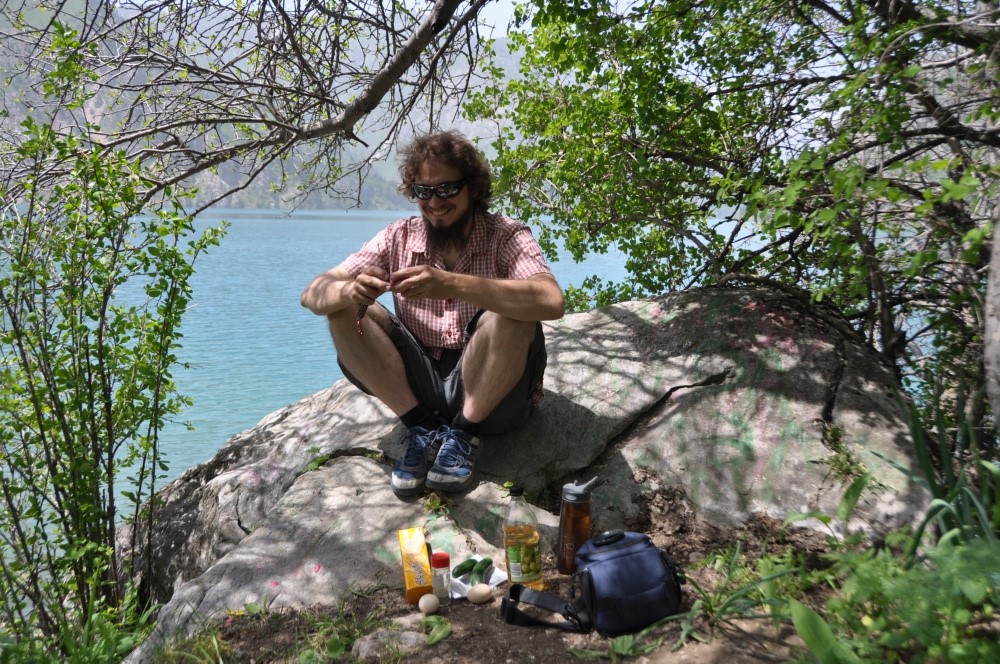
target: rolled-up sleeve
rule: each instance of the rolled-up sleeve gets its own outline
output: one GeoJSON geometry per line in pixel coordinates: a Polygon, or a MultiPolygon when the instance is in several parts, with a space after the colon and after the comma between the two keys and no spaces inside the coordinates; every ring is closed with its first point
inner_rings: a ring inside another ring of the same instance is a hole
{"type": "Polygon", "coordinates": [[[522,224],[518,224],[518,226],[503,245],[500,258],[499,265],[507,267],[505,278],[516,279],[527,279],[539,273],[553,274],[542,253],[540,246],[531,233],[530,228],[522,224]]]}
{"type": "Polygon", "coordinates": [[[390,253],[389,249],[392,245],[390,240],[392,230],[391,226],[382,230],[366,243],[356,252],[347,257],[341,265],[355,278],[368,267],[377,266],[391,273],[390,264],[390,253]]]}

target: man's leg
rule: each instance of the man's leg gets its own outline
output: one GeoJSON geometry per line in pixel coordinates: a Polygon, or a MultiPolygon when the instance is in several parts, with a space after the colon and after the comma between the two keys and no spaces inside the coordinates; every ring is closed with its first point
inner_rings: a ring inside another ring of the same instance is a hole
{"type": "Polygon", "coordinates": [[[338,360],[349,375],[349,379],[382,402],[399,417],[408,430],[402,440],[404,452],[393,468],[390,484],[395,494],[402,497],[418,494],[424,485],[426,474],[438,450],[434,435],[437,423],[432,413],[419,403],[408,382],[403,359],[389,335],[392,322],[386,309],[378,304],[369,308],[362,322],[363,335],[358,335],[356,311],[352,309],[344,310],[328,316],[329,327],[338,355],[338,360]]]}
{"type": "Polygon", "coordinates": [[[524,373],[530,345],[535,336],[536,323],[515,320],[498,315],[492,312],[484,312],[463,356],[462,375],[465,392],[462,414],[468,422],[475,424],[485,420],[518,383],[524,373]]]}
{"type": "Polygon", "coordinates": [[[418,400],[409,386],[402,357],[390,339],[389,334],[391,323],[387,310],[379,305],[370,306],[362,322],[363,335],[358,334],[357,327],[356,310],[350,307],[328,316],[329,329],[341,364],[374,396],[400,417],[418,405],[418,400]]]}
{"type": "Polygon", "coordinates": [[[463,491],[473,484],[475,462],[481,447],[480,426],[521,381],[525,373],[531,344],[536,334],[537,323],[518,321],[484,311],[463,355],[461,374],[464,387],[464,398],[462,410],[453,420],[450,427],[444,427],[438,437],[441,446],[434,463],[427,475],[427,487],[447,491],[463,491]]]}

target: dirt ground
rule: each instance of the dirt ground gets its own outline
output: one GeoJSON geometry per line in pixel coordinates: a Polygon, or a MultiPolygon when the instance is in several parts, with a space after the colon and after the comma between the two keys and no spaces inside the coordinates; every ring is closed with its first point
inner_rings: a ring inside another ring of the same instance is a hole
{"type": "MultiPolygon", "coordinates": [[[[762,517],[753,518],[742,528],[726,532],[701,523],[682,494],[668,490],[649,495],[646,513],[657,515],[644,523],[627,524],[628,529],[647,533],[655,544],[668,550],[682,571],[691,581],[684,586],[684,611],[697,599],[696,585],[708,591],[724,583],[723,574],[712,565],[697,564],[705,558],[732,549],[739,541],[742,553],[750,559],[769,553],[796,550],[818,560],[826,545],[822,536],[808,531],[783,529],[780,522],[762,517]]],[[[499,611],[504,588],[498,588],[491,603],[475,606],[466,601],[452,601],[440,614],[450,622],[454,632],[445,640],[394,661],[428,664],[505,664],[509,662],[580,662],[584,659],[570,650],[604,653],[604,659],[610,659],[611,639],[595,634],[572,634],[553,628],[524,627],[505,624],[499,611]]],[[[802,644],[788,627],[778,632],[770,620],[743,620],[711,626],[702,621],[693,626],[706,641],[687,640],[678,648],[683,630],[679,621],[669,622],[642,640],[646,644],[662,639],[660,647],[632,661],[653,663],[680,662],[695,664],[787,661],[802,644]]],[[[239,662],[295,662],[306,630],[324,617],[318,608],[311,615],[276,613],[264,619],[249,617],[229,619],[219,633],[239,662]]],[[[382,588],[355,596],[344,607],[350,614],[419,625],[420,613],[406,602],[401,588],[382,588]]],[[[570,598],[572,577],[558,575],[551,552],[545,560],[546,591],[570,598]]],[[[331,617],[341,612],[329,609],[331,617]]],[[[353,661],[349,655],[340,661],[353,661]]]]}

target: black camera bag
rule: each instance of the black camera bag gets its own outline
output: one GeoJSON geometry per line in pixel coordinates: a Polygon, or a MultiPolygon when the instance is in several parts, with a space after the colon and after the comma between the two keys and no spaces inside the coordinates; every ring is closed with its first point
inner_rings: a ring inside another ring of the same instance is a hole
{"type": "Polygon", "coordinates": [[[617,530],[607,532],[584,543],[576,554],[577,569],[575,582],[580,591],[578,598],[568,601],[555,595],[515,584],[510,587],[501,604],[501,616],[510,624],[553,626],[569,631],[586,632],[595,629],[606,637],[637,631],[662,619],[681,612],[681,580],[673,561],[666,552],[654,546],[647,536],[641,533],[617,530]],[[529,615],[517,607],[521,603],[536,606],[562,615],[566,622],[553,622],[529,615]]]}

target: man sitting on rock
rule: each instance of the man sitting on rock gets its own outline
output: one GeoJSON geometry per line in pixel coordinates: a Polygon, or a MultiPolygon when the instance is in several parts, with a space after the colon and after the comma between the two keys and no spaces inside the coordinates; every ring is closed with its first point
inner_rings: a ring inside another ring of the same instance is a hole
{"type": "Polygon", "coordinates": [[[397,497],[419,495],[423,487],[449,492],[465,491],[472,484],[482,436],[507,432],[525,423],[540,397],[547,358],[541,321],[561,318],[565,310],[562,293],[527,226],[489,211],[493,182],[489,166],[470,140],[451,130],[418,137],[402,151],[400,192],[416,202],[421,214],[392,223],[336,267],[314,278],[304,290],[300,302],[315,314],[327,316],[340,367],[348,380],[389,407],[405,424],[404,453],[392,471],[391,486],[397,497]],[[385,291],[392,291],[395,315],[375,300],[385,291]]]}

